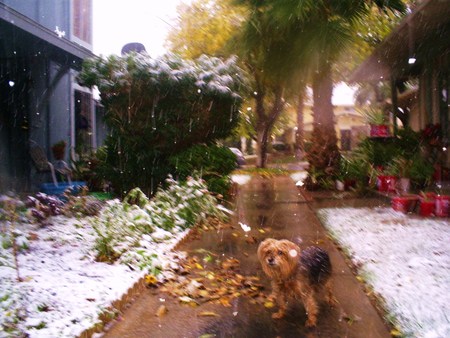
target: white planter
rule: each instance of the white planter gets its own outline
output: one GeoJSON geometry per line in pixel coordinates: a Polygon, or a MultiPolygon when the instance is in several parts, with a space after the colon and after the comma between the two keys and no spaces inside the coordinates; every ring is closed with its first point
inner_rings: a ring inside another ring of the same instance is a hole
{"type": "Polygon", "coordinates": [[[408,193],[410,189],[410,179],[408,178],[400,178],[398,181],[398,188],[400,192],[404,193],[408,193]]]}
{"type": "Polygon", "coordinates": [[[345,190],[345,186],[344,182],[340,181],[341,180],[336,180],[335,183],[336,189],[339,191],[343,191],[345,190]]]}

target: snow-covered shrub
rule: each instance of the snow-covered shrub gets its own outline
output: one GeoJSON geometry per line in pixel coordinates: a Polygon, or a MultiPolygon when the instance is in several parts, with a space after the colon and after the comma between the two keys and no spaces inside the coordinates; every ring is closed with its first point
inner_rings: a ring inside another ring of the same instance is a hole
{"type": "Polygon", "coordinates": [[[136,189],[130,192],[131,197],[126,197],[123,203],[116,199],[109,201],[98,216],[92,219],[94,229],[97,235],[96,243],[94,248],[97,252],[97,260],[112,262],[118,260],[131,266],[143,268],[155,262],[155,253],[151,249],[153,242],[161,242],[171,238],[174,233],[178,233],[212,216],[223,219],[227,216],[219,206],[215,197],[210,194],[204,181],[200,179],[189,178],[183,182],[178,182],[170,177],[166,179],[166,188],[158,190],[155,196],[150,200],[136,189]],[[141,205],[126,203],[138,195],[141,205]]]}
{"type": "Polygon", "coordinates": [[[42,225],[46,224],[49,217],[59,215],[63,213],[64,202],[56,196],[52,196],[41,192],[40,192],[33,196],[28,196],[27,199],[26,204],[29,209],[29,212],[33,220],[42,225]]]}
{"type": "Polygon", "coordinates": [[[112,134],[105,140],[106,152],[100,154],[98,168],[100,176],[111,182],[117,194],[123,195],[136,186],[140,187],[148,196],[153,195],[169,173],[178,174],[170,171],[169,157],[185,150],[196,144],[204,143],[211,144],[216,140],[226,138],[238,123],[239,110],[242,100],[239,92],[244,89],[244,78],[235,58],[224,60],[218,58],[203,56],[194,61],[185,60],[171,53],[155,59],[146,54],[130,53],[123,57],[113,56],[106,58],[96,58],[85,61],[79,80],[85,86],[97,86],[101,94],[101,99],[106,111],[105,121],[112,134]]]}

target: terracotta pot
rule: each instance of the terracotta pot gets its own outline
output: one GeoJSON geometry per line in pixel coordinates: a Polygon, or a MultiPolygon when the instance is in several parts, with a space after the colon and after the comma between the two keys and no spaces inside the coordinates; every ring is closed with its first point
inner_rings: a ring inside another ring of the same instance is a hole
{"type": "Polygon", "coordinates": [[[65,150],[66,146],[64,145],[58,145],[52,147],[52,152],[55,159],[56,160],[64,160],[65,154],[65,150]]]}
{"type": "Polygon", "coordinates": [[[379,175],[377,178],[377,185],[378,191],[383,192],[391,192],[395,191],[396,182],[396,178],[395,176],[387,175],[379,175]]]}
{"type": "Polygon", "coordinates": [[[435,215],[439,217],[447,217],[449,216],[449,212],[450,206],[449,207],[450,201],[450,196],[446,195],[437,195],[435,198],[435,215]]]}
{"type": "Polygon", "coordinates": [[[404,195],[402,196],[396,196],[392,198],[391,203],[393,209],[404,213],[409,213],[414,211],[416,207],[419,197],[418,195],[404,195]]]}

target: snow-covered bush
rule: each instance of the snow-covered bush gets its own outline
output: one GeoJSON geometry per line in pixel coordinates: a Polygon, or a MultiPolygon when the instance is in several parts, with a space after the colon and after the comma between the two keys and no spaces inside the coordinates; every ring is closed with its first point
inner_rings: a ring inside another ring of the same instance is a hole
{"type": "Polygon", "coordinates": [[[171,237],[173,233],[182,231],[212,216],[224,219],[226,216],[218,204],[217,200],[209,192],[204,181],[200,179],[189,178],[184,182],[177,182],[170,177],[166,179],[167,188],[159,189],[156,195],[150,200],[137,188],[131,191],[123,203],[116,199],[108,202],[101,212],[98,217],[93,218],[93,227],[97,235],[95,248],[98,260],[112,262],[118,260],[129,265],[142,268],[152,266],[155,258],[154,253],[149,250],[152,242],[159,242],[171,237]],[[139,196],[139,204],[130,204],[125,201],[136,200],[135,196],[139,196]]]}
{"type": "Polygon", "coordinates": [[[170,171],[169,158],[197,144],[210,144],[217,140],[228,137],[238,122],[239,110],[242,100],[239,92],[245,88],[242,73],[234,57],[224,61],[218,58],[203,56],[194,61],[186,60],[170,53],[154,60],[146,54],[130,53],[123,57],[111,56],[106,59],[98,58],[85,61],[79,80],[85,86],[97,86],[101,94],[101,99],[106,111],[105,120],[112,134],[107,138],[105,152],[100,153],[98,169],[102,176],[111,182],[117,194],[124,194],[138,185],[146,195],[153,195],[169,173],[178,174],[170,171]]]}

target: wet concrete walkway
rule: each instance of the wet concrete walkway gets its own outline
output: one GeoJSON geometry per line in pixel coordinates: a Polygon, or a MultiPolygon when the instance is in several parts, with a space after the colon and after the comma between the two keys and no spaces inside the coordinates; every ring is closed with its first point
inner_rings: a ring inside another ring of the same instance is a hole
{"type": "Polygon", "coordinates": [[[361,338],[390,337],[389,331],[352,273],[341,254],[327,237],[323,228],[310,205],[299,192],[291,178],[286,177],[265,178],[255,177],[247,184],[238,188],[235,209],[235,215],[232,220],[235,228],[204,232],[200,239],[186,242],[179,249],[188,252],[191,256],[200,248],[207,250],[224,257],[234,257],[240,261],[240,275],[258,275],[266,286],[265,293],[270,294],[269,282],[263,274],[256,256],[257,244],[267,237],[293,239],[302,239],[303,246],[317,245],[329,251],[333,267],[334,293],[339,303],[333,309],[323,302],[321,306],[317,328],[308,330],[304,326],[306,315],[301,305],[295,305],[284,319],[274,320],[270,316],[277,309],[268,309],[260,304],[254,304],[250,298],[242,297],[233,300],[230,307],[208,303],[193,308],[155,289],[146,290],[119,319],[103,337],[163,337],[167,338],[186,337],[253,337],[257,338],[272,337],[348,337],[361,338]],[[252,229],[248,235],[256,238],[258,243],[250,243],[243,234],[238,222],[246,223],[252,229]],[[168,313],[160,318],[154,315],[162,303],[167,307],[168,313]],[[213,317],[197,316],[204,311],[211,311],[218,315],[213,317]],[[239,231],[242,235],[236,236],[239,231]]]}

